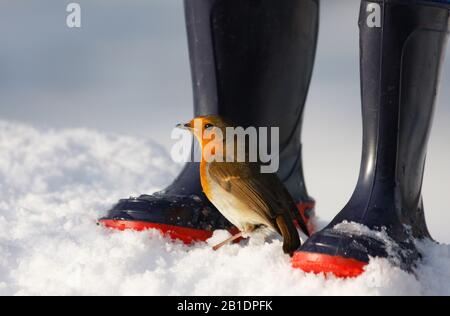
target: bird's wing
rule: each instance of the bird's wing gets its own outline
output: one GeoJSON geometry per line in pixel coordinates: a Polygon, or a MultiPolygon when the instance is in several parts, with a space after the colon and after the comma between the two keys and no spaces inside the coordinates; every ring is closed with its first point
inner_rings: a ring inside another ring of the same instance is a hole
{"type": "Polygon", "coordinates": [[[291,208],[296,206],[294,202],[282,183],[275,174],[261,174],[259,169],[260,165],[256,163],[227,163],[214,162],[209,165],[209,174],[212,180],[219,184],[222,188],[229,192],[245,203],[254,211],[264,218],[273,223],[279,215],[288,216],[292,219],[291,212],[291,208]]]}

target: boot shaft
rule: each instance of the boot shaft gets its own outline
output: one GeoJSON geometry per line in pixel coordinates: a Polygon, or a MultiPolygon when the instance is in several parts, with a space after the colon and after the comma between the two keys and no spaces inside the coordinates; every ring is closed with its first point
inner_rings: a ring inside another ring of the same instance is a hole
{"type": "Polygon", "coordinates": [[[387,222],[395,222],[399,216],[403,223],[423,227],[417,231],[417,235],[427,232],[423,215],[421,192],[428,139],[434,111],[441,66],[446,45],[449,26],[449,5],[427,1],[415,1],[385,0],[383,1],[362,1],[359,21],[360,31],[362,107],[363,119],[363,154],[361,172],[358,185],[348,208],[361,210],[355,217],[356,222],[363,219],[375,226],[387,222]]]}
{"type": "Polygon", "coordinates": [[[185,0],[186,21],[190,55],[194,96],[194,111],[196,116],[212,114],[218,114],[243,127],[278,127],[280,132],[280,169],[278,174],[295,197],[307,197],[303,176],[300,137],[304,107],[312,74],[317,41],[319,18],[319,0],[185,0]]]}
{"type": "Polygon", "coordinates": [[[242,126],[272,126],[281,128],[281,139],[287,141],[292,134],[292,126],[297,127],[302,115],[312,73],[317,40],[319,5],[317,0],[286,0],[280,1],[262,0],[185,0],[185,7],[194,93],[195,115],[220,114],[242,126]]]}

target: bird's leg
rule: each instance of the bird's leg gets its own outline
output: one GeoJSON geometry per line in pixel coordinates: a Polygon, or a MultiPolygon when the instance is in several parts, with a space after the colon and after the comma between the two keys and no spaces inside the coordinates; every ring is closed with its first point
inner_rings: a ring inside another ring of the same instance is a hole
{"type": "Polygon", "coordinates": [[[242,232],[238,232],[240,233],[234,235],[226,240],[217,245],[213,247],[213,250],[216,251],[223,247],[224,246],[244,236],[242,232]]]}
{"type": "Polygon", "coordinates": [[[242,237],[246,239],[249,238],[252,233],[259,229],[262,225],[256,225],[256,226],[252,224],[245,224],[242,233],[242,237]]]}

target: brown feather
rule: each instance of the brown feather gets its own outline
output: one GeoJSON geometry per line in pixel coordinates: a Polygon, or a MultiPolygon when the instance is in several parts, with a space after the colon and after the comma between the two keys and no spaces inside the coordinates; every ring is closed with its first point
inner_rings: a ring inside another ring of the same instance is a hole
{"type": "Polygon", "coordinates": [[[292,255],[301,245],[299,236],[297,230],[291,220],[282,216],[278,216],[276,219],[277,226],[283,238],[283,251],[287,254],[292,255]]]}
{"type": "MultiPolygon", "coordinates": [[[[279,178],[274,174],[260,174],[260,164],[256,163],[244,163],[214,162],[209,164],[208,172],[211,180],[216,182],[224,189],[232,194],[237,198],[246,203],[255,213],[264,218],[276,228],[276,219],[280,215],[293,221],[293,214],[298,212],[295,203],[287,190],[279,178]]],[[[308,234],[306,226],[300,216],[301,221],[300,224],[303,231],[308,234]]]]}

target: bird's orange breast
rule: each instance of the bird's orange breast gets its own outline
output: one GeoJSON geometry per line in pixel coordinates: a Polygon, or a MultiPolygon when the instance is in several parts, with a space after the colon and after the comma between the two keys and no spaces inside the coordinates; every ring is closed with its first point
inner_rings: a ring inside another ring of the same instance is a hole
{"type": "Polygon", "coordinates": [[[200,175],[201,183],[203,191],[207,197],[211,200],[212,196],[212,194],[209,176],[207,170],[207,162],[203,161],[200,164],[200,175]]]}

